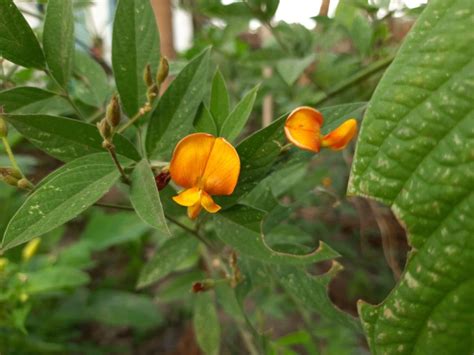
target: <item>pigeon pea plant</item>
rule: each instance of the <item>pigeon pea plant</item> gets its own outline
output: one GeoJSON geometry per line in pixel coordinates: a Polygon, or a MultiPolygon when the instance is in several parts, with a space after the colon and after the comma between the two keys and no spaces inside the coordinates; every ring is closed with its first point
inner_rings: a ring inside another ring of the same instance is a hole
{"type": "MultiPolygon", "coordinates": [[[[256,326],[245,311],[244,301],[263,274],[281,286],[299,306],[356,333],[363,331],[373,354],[472,353],[474,345],[472,333],[474,286],[469,267],[474,261],[474,100],[473,31],[469,31],[474,15],[470,0],[430,1],[376,89],[363,116],[366,103],[351,102],[329,107],[298,107],[259,130],[242,135],[257,97],[258,86],[250,90],[234,108],[230,108],[228,90],[220,70],[210,73],[212,48],[205,48],[182,68],[164,92],[162,87],[170,72],[168,60],[160,55],[160,38],[149,1],[118,1],[113,27],[112,62],[115,88],[111,88],[100,66],[75,46],[74,9],[71,0],[48,0],[41,43],[12,0],[0,0],[0,55],[7,61],[32,70],[49,84],[47,89],[34,86],[19,86],[0,91],[0,137],[10,164],[0,168],[0,180],[23,191],[22,204],[6,225],[1,244],[0,273],[1,286],[0,309],[6,322],[26,332],[22,325],[29,308],[17,306],[26,303],[30,294],[49,287],[23,271],[38,247],[39,239],[95,207],[135,211],[144,226],[154,229],[164,241],[140,271],[135,284],[139,290],[158,283],[198,252],[197,273],[185,280],[187,289],[194,291],[194,327],[199,345],[206,354],[218,354],[221,342],[219,321],[215,297],[225,295],[224,310],[233,317],[250,353],[277,353],[285,347],[256,326]],[[341,269],[336,251],[324,242],[312,247],[283,240],[270,244],[266,238],[289,211],[279,204],[267,182],[295,162],[310,162],[322,147],[336,151],[344,149],[355,135],[362,120],[348,188],[348,193],[374,198],[390,206],[407,230],[411,249],[407,263],[395,288],[381,304],[374,306],[359,302],[359,320],[335,307],[326,293],[329,282],[341,269]],[[22,136],[44,152],[65,163],[38,182],[30,180],[17,161],[9,142],[22,136]],[[315,277],[306,271],[311,264],[326,260],[332,261],[329,271],[315,277]],[[21,263],[10,262],[8,254],[26,242],[21,263]],[[105,203],[111,191],[123,204],[105,203]]],[[[76,286],[90,281],[84,272],[58,265],[48,279],[76,286]]],[[[267,23],[278,6],[278,1],[248,0],[245,8],[259,11],[261,21],[267,23]]],[[[317,351],[307,345],[309,353],[317,351]]]]}

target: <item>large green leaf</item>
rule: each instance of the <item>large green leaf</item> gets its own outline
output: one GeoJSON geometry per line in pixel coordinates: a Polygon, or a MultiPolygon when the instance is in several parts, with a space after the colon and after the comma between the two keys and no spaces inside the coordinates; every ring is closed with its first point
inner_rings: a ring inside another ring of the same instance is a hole
{"type": "Polygon", "coordinates": [[[377,88],[372,99],[362,126],[349,186],[349,193],[372,197],[390,205],[397,216],[406,226],[412,248],[406,267],[396,287],[380,306],[372,306],[360,302],[359,311],[373,354],[471,354],[474,349],[473,335],[474,313],[472,307],[474,296],[474,281],[471,270],[474,263],[474,126],[474,59],[473,54],[474,33],[471,29],[474,18],[474,9],[470,0],[431,0],[377,88]]]}
{"type": "Polygon", "coordinates": [[[43,39],[44,54],[51,74],[60,85],[65,88],[69,80],[72,71],[72,67],[74,48],[74,21],[72,4],[71,0],[48,0],[47,10],[44,22],[43,39]]]}
{"type": "Polygon", "coordinates": [[[147,286],[159,280],[167,275],[179,266],[180,263],[195,252],[198,244],[196,240],[188,235],[175,237],[168,240],[160,246],[153,258],[141,270],[137,286],[139,288],[147,286]]]}
{"type": "Polygon", "coordinates": [[[323,242],[320,243],[317,249],[307,254],[295,254],[277,251],[270,248],[266,242],[262,230],[262,221],[265,216],[265,212],[246,206],[238,205],[217,215],[214,218],[217,235],[222,241],[231,246],[244,255],[251,257],[263,262],[279,264],[296,265],[301,265],[308,264],[337,257],[339,255],[323,242]]]}
{"type": "Polygon", "coordinates": [[[130,200],[138,215],[144,222],[166,234],[170,234],[168,229],[159,194],[155,180],[151,169],[147,160],[145,159],[136,165],[132,175],[132,183],[130,195],[130,200]]]}
{"type": "Polygon", "coordinates": [[[218,355],[220,346],[220,326],[216,307],[211,293],[202,293],[196,295],[195,299],[193,323],[197,341],[204,354],[209,355],[218,355]]]}
{"type": "MultiPolygon", "coordinates": [[[[96,126],[86,123],[64,117],[44,115],[7,115],[6,118],[20,133],[34,144],[51,155],[63,161],[69,161],[88,154],[103,152],[102,139],[98,131],[96,126]]],[[[134,160],[140,160],[140,155],[128,139],[117,133],[114,137],[114,143],[117,153],[134,160]]]]}
{"type": "Polygon", "coordinates": [[[35,35],[25,19],[13,2],[13,0],[0,0],[0,56],[19,65],[26,67],[32,67],[42,69],[45,67],[44,55],[35,35]]]}
{"type": "Polygon", "coordinates": [[[222,124],[219,135],[226,138],[230,141],[235,140],[241,132],[244,127],[250,116],[251,111],[255,102],[256,97],[259,86],[257,86],[248,92],[241,101],[237,104],[229,115],[222,124]]]}
{"type": "Polygon", "coordinates": [[[9,113],[13,113],[17,111],[23,113],[38,113],[41,111],[40,107],[45,105],[48,110],[49,104],[54,99],[64,101],[64,103],[68,103],[60,96],[59,96],[54,92],[34,87],[17,87],[6,90],[0,92],[0,105],[4,107],[4,112],[9,113]]]}
{"type": "Polygon", "coordinates": [[[130,117],[136,114],[140,108],[145,104],[147,87],[143,79],[143,73],[147,64],[150,64],[153,72],[156,72],[160,56],[160,43],[159,34],[154,14],[149,1],[137,0],[119,0],[115,15],[113,27],[112,50],[112,63],[116,84],[118,89],[125,113],[130,117]]]}
{"type": "Polygon", "coordinates": [[[194,117],[206,91],[208,67],[209,66],[210,50],[206,49],[198,56],[191,61],[177,76],[161,98],[157,107],[151,116],[146,139],[146,146],[149,157],[156,153],[161,156],[168,157],[176,144],[181,139],[192,130],[194,117]]]}
{"type": "Polygon", "coordinates": [[[120,175],[116,167],[107,153],[99,153],[86,156],[73,161],[65,165],[56,171],[30,195],[9,222],[3,238],[1,248],[5,250],[27,241],[48,232],[74,218],[93,204],[105,194],[118,179],[120,175]]]}

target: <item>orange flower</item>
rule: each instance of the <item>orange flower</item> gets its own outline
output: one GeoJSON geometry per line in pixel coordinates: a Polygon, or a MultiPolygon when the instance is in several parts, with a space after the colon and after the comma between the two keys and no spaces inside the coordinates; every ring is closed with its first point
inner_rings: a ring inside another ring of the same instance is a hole
{"type": "Polygon", "coordinates": [[[170,166],[170,174],[175,183],[186,188],[177,195],[173,197],[174,201],[183,206],[188,207],[188,216],[192,219],[196,218],[203,207],[210,213],[216,213],[222,208],[214,202],[211,195],[228,195],[232,194],[236,185],[240,171],[240,159],[234,147],[223,138],[217,138],[207,133],[195,133],[187,136],[178,143],[174,151],[170,166]]]}
{"type": "Polygon", "coordinates": [[[354,118],[346,121],[334,130],[325,135],[320,135],[321,127],[323,123],[323,116],[319,111],[310,107],[303,106],[292,111],[288,117],[285,124],[285,133],[288,140],[299,148],[318,153],[321,147],[327,147],[333,150],[340,150],[346,147],[357,131],[357,122],[354,118]]]}

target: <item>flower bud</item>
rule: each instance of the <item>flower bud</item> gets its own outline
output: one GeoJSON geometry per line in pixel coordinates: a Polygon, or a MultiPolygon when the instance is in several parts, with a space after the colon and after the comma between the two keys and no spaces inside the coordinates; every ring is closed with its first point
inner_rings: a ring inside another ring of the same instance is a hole
{"type": "Polygon", "coordinates": [[[4,138],[7,137],[8,133],[8,126],[4,118],[0,115],[0,138],[4,138]]]}
{"type": "Polygon", "coordinates": [[[41,239],[37,237],[28,242],[24,248],[22,250],[22,258],[25,262],[32,258],[31,257],[35,255],[38,249],[41,242],[41,239]]]}
{"type": "Polygon", "coordinates": [[[21,173],[16,169],[7,167],[0,167],[0,180],[12,186],[17,186],[18,182],[22,177],[21,173]]]}
{"type": "Polygon", "coordinates": [[[167,186],[171,179],[171,175],[168,168],[164,168],[156,177],[155,175],[155,180],[158,190],[160,191],[162,190],[167,186]]]}
{"type": "Polygon", "coordinates": [[[25,178],[21,178],[17,183],[17,187],[24,190],[32,190],[34,187],[32,183],[27,179],[25,178]]]}
{"type": "Polygon", "coordinates": [[[157,85],[158,84],[154,84],[150,86],[147,91],[147,99],[149,103],[151,103],[155,100],[159,93],[159,89],[157,85]]]}
{"type": "Polygon", "coordinates": [[[154,84],[152,75],[151,68],[150,64],[147,64],[144,70],[143,77],[144,81],[147,86],[147,87],[151,87],[154,84]]]}
{"type": "Polygon", "coordinates": [[[117,95],[113,95],[110,102],[107,107],[106,114],[106,119],[110,127],[114,128],[118,126],[120,122],[121,116],[120,106],[117,95]]]}
{"type": "Polygon", "coordinates": [[[195,282],[192,287],[192,292],[194,293],[198,293],[207,291],[214,288],[215,284],[215,281],[211,279],[207,279],[199,282],[195,282]]]}
{"type": "Polygon", "coordinates": [[[102,119],[98,124],[97,122],[97,127],[99,131],[100,134],[104,140],[109,140],[112,138],[113,134],[112,128],[108,122],[108,120],[106,119],[102,119]]]}
{"type": "Polygon", "coordinates": [[[156,78],[156,82],[160,85],[164,82],[167,77],[169,73],[169,65],[168,61],[165,56],[164,58],[163,55],[160,59],[160,61],[158,69],[156,78]]]}

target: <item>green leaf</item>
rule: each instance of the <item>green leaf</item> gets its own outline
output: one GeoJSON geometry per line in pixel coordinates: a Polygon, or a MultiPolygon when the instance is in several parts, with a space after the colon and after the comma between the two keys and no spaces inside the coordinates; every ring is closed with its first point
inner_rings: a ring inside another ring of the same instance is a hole
{"type": "Polygon", "coordinates": [[[25,19],[12,0],[0,0],[0,56],[12,62],[25,67],[31,67],[39,69],[45,69],[45,64],[44,55],[35,35],[25,19]]]}
{"type": "Polygon", "coordinates": [[[170,234],[167,225],[155,179],[147,160],[145,159],[137,164],[131,176],[132,183],[130,195],[130,200],[137,214],[144,222],[168,235],[170,234]]]}
{"type": "Polygon", "coordinates": [[[72,4],[71,0],[48,0],[47,10],[44,22],[43,41],[44,52],[47,64],[51,74],[60,85],[65,89],[72,71],[74,48],[74,20],[72,4]]]}
{"type": "Polygon", "coordinates": [[[92,250],[97,251],[104,250],[110,247],[124,243],[138,240],[149,229],[133,212],[107,213],[97,210],[88,221],[83,233],[81,235],[80,243],[84,243],[92,250]]]}
{"type": "Polygon", "coordinates": [[[81,51],[76,51],[74,59],[74,73],[78,78],[74,84],[74,93],[77,98],[89,105],[97,107],[102,107],[111,93],[111,89],[108,83],[107,75],[101,65],[88,54],[81,51]]]}
{"type": "Polygon", "coordinates": [[[137,0],[119,0],[117,6],[113,26],[112,49],[112,63],[116,84],[125,113],[130,117],[137,113],[147,100],[146,95],[147,88],[143,78],[143,73],[147,64],[150,64],[154,74],[158,66],[160,55],[160,43],[159,34],[153,10],[149,1],[137,0]]]}
{"type": "Polygon", "coordinates": [[[356,331],[360,332],[360,323],[353,317],[337,308],[333,304],[328,295],[328,287],[329,283],[336,273],[343,269],[339,263],[333,261],[331,269],[326,274],[315,276],[308,274],[304,269],[288,266],[278,266],[274,269],[280,284],[305,310],[315,312],[320,316],[329,320],[334,321],[343,326],[356,331]]]}
{"type": "Polygon", "coordinates": [[[114,290],[100,290],[95,293],[87,310],[90,317],[99,322],[110,326],[125,327],[127,326],[143,330],[151,328],[159,325],[163,322],[163,318],[156,305],[149,296],[114,290]]]}
{"type": "Polygon", "coordinates": [[[27,279],[26,292],[33,294],[54,291],[65,288],[77,287],[88,283],[90,279],[87,274],[77,269],[66,266],[57,266],[33,272],[27,274],[27,279]]]}
{"type": "Polygon", "coordinates": [[[56,170],[53,177],[46,178],[46,182],[41,184],[26,200],[10,221],[4,235],[1,248],[4,250],[8,249],[42,235],[74,218],[93,204],[105,194],[118,179],[120,175],[116,167],[107,153],[99,153],[86,156],[73,161],[56,170]]]}
{"type": "MultiPolygon", "coordinates": [[[[66,162],[89,154],[103,152],[102,142],[103,140],[98,131],[97,127],[93,125],[64,117],[45,115],[6,115],[6,119],[26,138],[38,147],[54,157],[66,162]]],[[[114,137],[114,143],[117,153],[124,156],[137,161],[141,159],[139,154],[129,140],[118,133],[114,137]]]]}
{"type": "Polygon", "coordinates": [[[140,273],[137,288],[141,288],[149,285],[159,280],[167,275],[179,266],[180,263],[195,252],[198,244],[196,240],[187,235],[185,236],[175,237],[168,240],[161,246],[159,248],[154,256],[143,268],[140,273]]]}
{"type": "Polygon", "coordinates": [[[173,81],[169,87],[161,98],[157,107],[151,116],[146,139],[146,145],[148,156],[152,156],[156,151],[160,156],[169,157],[177,142],[192,131],[193,125],[193,119],[206,91],[208,66],[209,67],[210,49],[206,49],[186,66],[173,81]]]}
{"type": "Polygon", "coordinates": [[[315,54],[313,54],[303,58],[296,58],[282,59],[277,62],[276,68],[278,72],[282,77],[285,82],[291,87],[295,82],[302,74],[309,65],[314,62],[315,58],[315,54]]]}
{"type": "Polygon", "coordinates": [[[474,12],[471,0],[442,1],[432,0],[428,4],[375,91],[362,125],[349,185],[349,193],[372,197],[391,206],[394,213],[407,228],[409,242],[412,247],[405,269],[397,285],[387,298],[377,307],[360,302],[359,311],[372,353],[425,354],[435,353],[458,354],[470,354],[473,349],[472,337],[474,284],[470,267],[474,262],[474,123],[474,59],[472,55],[473,31],[465,31],[472,27],[474,12]]]}
{"type": "Polygon", "coordinates": [[[63,98],[59,96],[54,92],[34,87],[16,87],[11,89],[2,91],[0,93],[0,103],[6,113],[12,113],[19,111],[22,113],[38,113],[40,110],[40,106],[46,106],[54,99],[61,100],[66,102],[63,98]]]}
{"type": "Polygon", "coordinates": [[[212,116],[217,127],[217,132],[219,132],[224,122],[228,116],[230,111],[230,105],[229,96],[226,85],[225,81],[219,69],[217,69],[214,75],[212,83],[211,95],[210,102],[210,112],[212,116]]]}
{"type": "Polygon", "coordinates": [[[207,355],[218,355],[220,346],[220,325],[215,304],[211,293],[203,293],[199,294],[196,294],[195,301],[193,323],[197,341],[202,351],[207,355]]]}
{"type": "Polygon", "coordinates": [[[216,124],[214,119],[205,104],[201,103],[198,109],[194,123],[194,127],[197,132],[203,132],[211,134],[217,137],[218,133],[216,124]]]}
{"type": "Polygon", "coordinates": [[[270,171],[286,140],[284,135],[283,128],[286,117],[283,116],[268,126],[256,132],[241,142],[237,147],[237,151],[241,161],[241,170],[237,186],[234,192],[231,196],[219,200],[219,204],[224,203],[227,205],[234,203],[254,188],[265,175],[270,171]]]}
{"type": "Polygon", "coordinates": [[[245,95],[243,99],[235,106],[233,110],[226,119],[222,125],[219,135],[225,138],[230,141],[235,140],[241,132],[250,116],[250,114],[254,105],[259,85],[257,85],[245,95]]]}
{"type": "Polygon", "coordinates": [[[300,265],[308,264],[337,257],[337,253],[324,243],[320,242],[318,248],[308,254],[292,254],[271,249],[266,242],[265,237],[262,231],[262,221],[265,216],[265,212],[246,206],[238,205],[221,213],[214,217],[216,232],[218,236],[222,241],[231,246],[244,255],[248,256],[263,262],[275,264],[300,265]]]}

